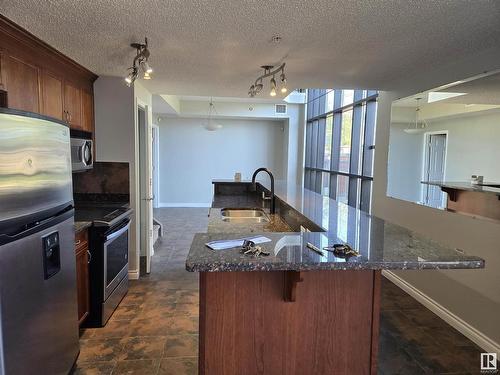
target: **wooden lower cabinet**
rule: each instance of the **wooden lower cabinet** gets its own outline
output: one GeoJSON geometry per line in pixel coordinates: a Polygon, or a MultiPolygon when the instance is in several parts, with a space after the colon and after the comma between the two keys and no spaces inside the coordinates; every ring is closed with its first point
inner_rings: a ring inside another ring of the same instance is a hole
{"type": "Polygon", "coordinates": [[[84,322],[89,313],[89,251],[87,237],[87,230],[76,234],[76,276],[77,291],[78,311],[78,318],[80,326],[84,322]]]}

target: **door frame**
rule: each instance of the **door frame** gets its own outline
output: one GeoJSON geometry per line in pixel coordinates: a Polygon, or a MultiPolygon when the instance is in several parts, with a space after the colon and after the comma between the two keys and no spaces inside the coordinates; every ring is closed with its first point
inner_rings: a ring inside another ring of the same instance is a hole
{"type": "MultiPolygon", "coordinates": [[[[135,107],[136,135],[136,160],[135,164],[136,178],[136,198],[138,211],[136,214],[137,221],[136,225],[138,236],[138,246],[137,256],[138,272],[140,269],[140,259],[142,251],[142,242],[141,240],[143,233],[145,241],[146,269],[146,273],[149,274],[151,270],[151,259],[153,251],[153,222],[152,201],[145,200],[142,194],[140,177],[141,157],[141,150],[145,150],[146,157],[151,165],[152,149],[152,144],[151,140],[152,134],[152,118],[150,105],[136,97],[135,107]],[[145,132],[144,144],[141,144],[139,116],[139,109],[143,110],[145,115],[145,122],[144,127],[145,132]],[[146,221],[145,225],[141,225],[142,209],[146,209],[146,221]]],[[[151,180],[151,172],[150,168],[146,168],[146,179],[151,180]]],[[[147,192],[151,193],[151,183],[146,184],[147,192]]]]}
{"type": "Polygon", "coordinates": [[[160,174],[159,145],[159,141],[160,129],[158,125],[152,124],[153,140],[153,146],[152,152],[153,156],[153,208],[158,208],[160,200],[159,197],[159,182],[160,174]]]}
{"type": "MultiPolygon", "coordinates": [[[[431,135],[437,135],[441,134],[446,136],[445,146],[444,167],[443,180],[446,180],[447,164],[448,147],[449,137],[449,130],[438,130],[436,131],[429,131],[424,133],[423,142],[423,157],[422,162],[421,181],[426,181],[426,171],[428,152],[428,148],[427,146],[431,135]]],[[[425,191],[428,185],[422,184],[421,193],[421,201],[425,206],[425,191]]],[[[443,194],[442,202],[442,206],[446,207],[447,198],[447,194],[443,194]]]]}

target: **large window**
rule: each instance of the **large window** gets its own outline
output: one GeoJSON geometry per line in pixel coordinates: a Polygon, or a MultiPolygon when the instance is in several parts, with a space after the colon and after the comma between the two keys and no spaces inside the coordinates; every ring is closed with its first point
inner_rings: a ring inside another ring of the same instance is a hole
{"type": "Polygon", "coordinates": [[[378,92],[371,90],[353,90],[309,89],[307,96],[307,114],[305,167],[304,186],[309,189],[368,212],[370,211],[372,192],[376,113],[378,92]]]}

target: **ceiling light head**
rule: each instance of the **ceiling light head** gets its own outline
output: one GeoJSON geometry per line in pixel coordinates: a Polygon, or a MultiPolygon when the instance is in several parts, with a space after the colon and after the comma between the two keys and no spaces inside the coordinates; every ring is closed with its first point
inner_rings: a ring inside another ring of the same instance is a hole
{"type": "Polygon", "coordinates": [[[271,90],[270,92],[270,96],[276,96],[276,81],[274,77],[273,75],[273,77],[270,81],[271,90]]]}
{"type": "Polygon", "coordinates": [[[148,80],[152,79],[151,78],[150,74],[148,72],[144,72],[143,79],[148,80]]]}
{"type": "Polygon", "coordinates": [[[141,65],[143,69],[144,72],[150,74],[154,71],[153,70],[150,65],[149,65],[147,61],[143,60],[141,65]]]}
{"type": "Polygon", "coordinates": [[[260,93],[262,91],[263,87],[262,81],[261,81],[255,85],[255,93],[260,93]]]}
{"type": "Polygon", "coordinates": [[[254,97],[256,93],[255,88],[255,87],[253,84],[249,89],[248,95],[251,97],[254,97]]]}
{"type": "Polygon", "coordinates": [[[130,72],[125,79],[125,81],[128,87],[132,86],[132,85],[137,78],[138,74],[138,70],[136,66],[129,68],[130,72]]]}
{"type": "Polygon", "coordinates": [[[286,77],[283,71],[281,75],[280,74],[281,88],[281,93],[287,93],[287,82],[286,77]]]}

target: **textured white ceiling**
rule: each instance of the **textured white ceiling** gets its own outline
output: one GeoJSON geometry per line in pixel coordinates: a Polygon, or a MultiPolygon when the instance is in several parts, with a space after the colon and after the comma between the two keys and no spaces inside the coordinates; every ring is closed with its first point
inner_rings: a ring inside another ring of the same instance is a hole
{"type": "Polygon", "coordinates": [[[166,0],[0,0],[0,12],[99,75],[124,75],[132,60],[135,51],[128,44],[148,36],[151,52],[150,61],[155,70],[154,79],[143,84],[154,93],[188,95],[205,95],[245,97],[250,84],[258,75],[260,65],[286,61],[289,86],[294,87],[355,87],[390,89],[392,84],[408,76],[500,44],[500,1],[490,0],[294,0],[166,0]],[[280,34],[284,40],[278,46],[270,41],[274,34],[280,34]]]}

